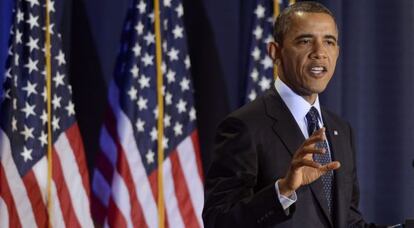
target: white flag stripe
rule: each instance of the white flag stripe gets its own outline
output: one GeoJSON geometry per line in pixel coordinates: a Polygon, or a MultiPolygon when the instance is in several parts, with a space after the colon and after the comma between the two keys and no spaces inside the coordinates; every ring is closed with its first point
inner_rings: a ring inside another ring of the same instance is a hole
{"type": "Polygon", "coordinates": [[[1,165],[3,166],[6,178],[9,183],[13,183],[13,185],[9,185],[11,193],[15,203],[19,205],[12,205],[17,207],[16,208],[22,227],[38,227],[34,217],[33,211],[26,189],[22,180],[19,174],[12,157],[10,145],[10,141],[1,128],[0,130],[0,151],[2,151],[1,160],[1,165]]]}
{"type": "MultiPolygon", "coordinates": [[[[95,194],[106,208],[108,207],[111,193],[111,183],[108,183],[102,174],[98,169],[95,169],[94,174],[95,175],[92,182],[93,190],[95,194]]],[[[107,131],[106,127],[102,127],[100,139],[100,147],[103,154],[106,158],[112,164],[113,172],[117,172],[116,168],[117,156],[117,152],[116,147],[112,139],[109,135],[107,131]]]]}
{"type": "Polygon", "coordinates": [[[121,140],[121,144],[126,156],[130,170],[134,172],[131,173],[134,182],[134,186],[136,186],[137,197],[140,203],[145,218],[146,224],[150,227],[158,227],[158,214],[157,207],[144,166],[135,140],[133,134],[132,126],[128,118],[120,108],[118,103],[119,95],[118,89],[112,81],[110,86],[109,97],[109,101],[112,109],[116,116],[117,128],[118,136],[121,140]]]}
{"type": "Polygon", "coordinates": [[[116,169],[117,157],[117,151],[115,143],[113,141],[112,137],[109,135],[105,126],[103,126],[101,131],[100,140],[100,147],[102,151],[106,156],[108,161],[111,162],[113,168],[116,169]]]}
{"type": "Polygon", "coordinates": [[[99,170],[95,169],[94,172],[94,176],[92,182],[92,190],[97,197],[103,205],[107,208],[109,204],[110,194],[111,196],[111,187],[104,178],[99,170]]]}
{"type": "Polygon", "coordinates": [[[119,172],[114,172],[112,187],[112,197],[114,201],[114,202],[123,215],[127,223],[127,227],[133,227],[133,225],[131,219],[131,211],[130,194],[123,179],[122,178],[118,173],[119,172]]]}
{"type": "Polygon", "coordinates": [[[177,149],[179,161],[183,171],[185,178],[186,183],[190,191],[189,191],[192,204],[194,209],[200,226],[203,226],[202,216],[201,218],[203,208],[204,200],[204,191],[203,184],[201,180],[195,153],[194,150],[194,146],[191,137],[187,137],[183,142],[178,145],[177,149]]]}
{"type": "MultiPolygon", "coordinates": [[[[62,213],[61,209],[62,209],[60,205],[60,201],[58,197],[56,189],[56,185],[55,181],[52,181],[52,187],[51,185],[52,195],[52,213],[48,216],[51,216],[51,219],[52,227],[66,227],[62,213]]],[[[62,199],[65,200],[69,200],[67,199],[62,199]]]]}
{"type": "Polygon", "coordinates": [[[6,204],[1,196],[0,197],[0,227],[5,227],[3,228],[9,227],[9,218],[8,209],[6,204]]]}
{"type": "Polygon", "coordinates": [[[44,178],[48,176],[47,171],[47,159],[45,155],[43,158],[36,163],[37,164],[33,166],[33,172],[36,179],[42,195],[42,199],[44,204],[46,205],[47,191],[47,178],[44,178]]]}
{"type": "Polygon", "coordinates": [[[102,227],[106,228],[110,228],[109,224],[108,223],[108,217],[105,218],[104,226],[102,227]]]}
{"type": "Polygon", "coordinates": [[[172,175],[171,162],[169,158],[164,161],[163,173],[164,179],[164,196],[165,204],[167,215],[167,220],[169,224],[169,228],[170,227],[178,228],[185,227],[184,224],[182,216],[179,208],[174,185],[174,180],[172,175]]]}
{"type": "Polygon", "coordinates": [[[55,143],[55,148],[61,164],[63,174],[66,184],[68,187],[71,200],[76,216],[82,228],[83,227],[93,227],[93,223],[91,217],[89,206],[89,198],[83,186],[83,183],[78,164],[71,146],[65,133],[62,133],[58,139],[55,143]],[[77,187],[70,187],[75,186],[77,187]]]}

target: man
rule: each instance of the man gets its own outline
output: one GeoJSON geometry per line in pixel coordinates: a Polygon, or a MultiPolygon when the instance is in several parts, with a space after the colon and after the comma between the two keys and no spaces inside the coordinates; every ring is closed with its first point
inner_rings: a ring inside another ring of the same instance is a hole
{"type": "Polygon", "coordinates": [[[324,91],[334,72],[339,52],[337,27],[332,13],[321,4],[313,2],[299,2],[285,9],[275,21],[274,41],[269,46],[269,54],[278,68],[278,77],[273,88],[263,96],[229,115],[219,126],[211,165],[206,177],[206,199],[203,214],[205,227],[359,227],[374,226],[365,223],[358,209],[359,194],[355,160],[355,152],[350,125],[336,115],[320,107],[318,98],[318,94],[324,91]]]}

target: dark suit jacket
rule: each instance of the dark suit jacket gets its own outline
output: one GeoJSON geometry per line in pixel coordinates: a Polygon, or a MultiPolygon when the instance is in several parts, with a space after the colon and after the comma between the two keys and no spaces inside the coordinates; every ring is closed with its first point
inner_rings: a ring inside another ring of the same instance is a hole
{"type": "Polygon", "coordinates": [[[336,115],[323,109],[322,116],[326,129],[331,152],[334,160],[340,161],[341,167],[334,174],[334,207],[333,216],[329,215],[326,199],[323,195],[322,183],[320,179],[309,185],[301,187],[296,192],[299,200],[290,207],[289,217],[287,216],[278,199],[275,187],[275,180],[285,176],[293,155],[305,139],[292,115],[274,88],[263,96],[229,115],[219,126],[211,165],[207,173],[205,186],[206,190],[206,196],[203,216],[205,227],[354,227],[367,227],[358,209],[359,191],[356,172],[354,143],[350,126],[336,115]]]}

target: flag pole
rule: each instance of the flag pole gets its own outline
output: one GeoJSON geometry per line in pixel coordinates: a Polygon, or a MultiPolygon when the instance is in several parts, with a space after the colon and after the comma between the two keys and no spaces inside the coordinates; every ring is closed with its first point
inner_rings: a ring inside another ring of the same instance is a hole
{"type": "MultiPolygon", "coordinates": [[[[273,0],[273,17],[275,21],[280,12],[280,9],[279,0],[273,0]]],[[[275,80],[277,77],[277,65],[275,64],[273,64],[273,76],[275,80]]]]}
{"type": "MultiPolygon", "coordinates": [[[[279,0],[273,0],[273,16],[275,21],[276,19],[280,13],[280,7],[279,0]]],[[[277,66],[278,65],[274,64],[273,73],[274,79],[278,78],[277,77],[277,66]]],[[[296,0],[289,0],[289,5],[295,4],[296,0]]]]}
{"type": "Polygon", "coordinates": [[[45,50],[46,72],[46,82],[47,94],[46,98],[47,102],[47,114],[48,122],[47,120],[48,141],[47,154],[48,160],[47,158],[48,163],[47,168],[47,196],[48,222],[48,226],[52,227],[53,209],[52,194],[52,171],[53,165],[52,160],[52,142],[53,142],[52,138],[53,134],[51,125],[52,119],[51,94],[51,49],[50,51],[51,44],[50,23],[50,19],[49,10],[50,4],[49,0],[46,0],[46,15],[45,44],[45,50]]]}
{"type": "Polygon", "coordinates": [[[160,11],[159,0],[154,0],[154,26],[156,42],[156,63],[157,83],[157,87],[158,119],[157,123],[158,133],[157,147],[158,151],[158,228],[164,228],[165,222],[164,198],[163,179],[163,172],[164,150],[163,146],[164,132],[163,120],[164,118],[164,103],[162,91],[163,83],[163,77],[161,68],[162,62],[161,38],[160,23],[160,11]]]}

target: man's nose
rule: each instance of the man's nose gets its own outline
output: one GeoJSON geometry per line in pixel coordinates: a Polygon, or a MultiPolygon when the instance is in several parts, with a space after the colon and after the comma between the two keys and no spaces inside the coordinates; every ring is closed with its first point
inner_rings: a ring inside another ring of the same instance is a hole
{"type": "Polygon", "coordinates": [[[310,56],[311,58],[316,59],[323,59],[327,57],[326,48],[323,43],[323,42],[316,41],[313,46],[313,50],[310,56]]]}

